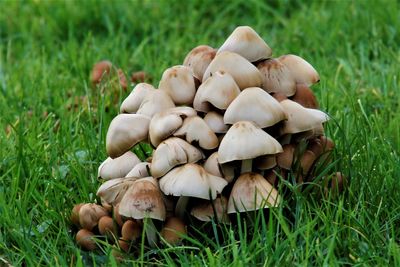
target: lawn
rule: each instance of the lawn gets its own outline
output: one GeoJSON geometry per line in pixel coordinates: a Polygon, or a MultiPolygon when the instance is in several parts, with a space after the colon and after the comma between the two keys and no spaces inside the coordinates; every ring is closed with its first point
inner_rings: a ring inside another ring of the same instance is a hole
{"type": "Polygon", "coordinates": [[[207,44],[218,48],[237,25],[250,25],[264,38],[277,56],[290,53],[302,56],[318,70],[322,81],[313,87],[322,109],[331,115],[326,131],[336,144],[334,168],[343,172],[350,180],[350,185],[341,196],[315,197],[292,187],[292,197],[270,215],[267,222],[259,218],[247,227],[225,229],[222,234],[226,239],[211,237],[203,240],[187,239],[181,247],[162,247],[133,255],[127,264],[210,266],[297,265],[306,266],[337,265],[400,266],[400,81],[399,77],[400,55],[400,33],[399,4],[395,1],[262,1],[114,1],[1,1],[0,7],[0,266],[8,264],[16,266],[116,265],[109,246],[97,253],[84,253],[76,246],[68,217],[72,207],[75,203],[96,201],[95,193],[100,183],[97,177],[97,167],[106,158],[105,134],[110,121],[118,112],[118,105],[128,93],[117,87],[112,93],[106,85],[101,92],[90,84],[89,74],[94,63],[106,58],[127,72],[143,70],[151,74],[156,87],[164,69],[170,66],[181,64],[187,52],[199,44],[207,44]]]}

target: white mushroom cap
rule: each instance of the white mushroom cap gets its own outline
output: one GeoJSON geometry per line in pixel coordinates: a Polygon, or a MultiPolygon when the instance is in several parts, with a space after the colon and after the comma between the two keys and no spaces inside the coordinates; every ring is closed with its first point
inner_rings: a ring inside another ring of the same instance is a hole
{"type": "Polygon", "coordinates": [[[115,158],[120,156],[126,152],[136,144],[143,140],[147,139],[150,120],[150,118],[144,115],[134,114],[119,114],[112,120],[110,124],[107,132],[106,141],[106,145],[107,153],[111,158],[115,158]]]}
{"type": "Polygon", "coordinates": [[[239,121],[252,121],[260,127],[263,128],[271,126],[282,120],[286,119],[286,114],[284,110],[277,100],[260,88],[252,87],[253,88],[248,88],[242,91],[239,95],[231,104],[226,111],[224,115],[224,120],[225,124],[232,124],[239,121]]]}
{"type": "Polygon", "coordinates": [[[187,163],[193,163],[198,161],[202,159],[203,155],[201,151],[180,138],[172,137],[160,143],[160,144],[153,153],[151,169],[152,176],[155,178],[159,178],[165,174],[175,166],[187,163]]]}
{"type": "Polygon", "coordinates": [[[225,133],[228,131],[229,127],[229,126],[224,123],[223,119],[223,115],[219,114],[220,113],[213,111],[209,111],[204,118],[204,120],[210,128],[214,133],[225,133]]]}
{"type": "Polygon", "coordinates": [[[269,93],[282,93],[287,96],[291,96],[295,94],[296,90],[296,81],[294,77],[287,66],[276,59],[268,59],[257,64],[257,67],[262,75],[263,79],[263,89],[269,93]]]}
{"type": "Polygon", "coordinates": [[[243,57],[233,52],[223,51],[217,55],[207,68],[204,74],[202,82],[204,82],[217,71],[223,71],[229,73],[233,78],[240,89],[244,89],[250,87],[258,87],[262,85],[262,76],[258,69],[243,57]]]}
{"type": "Polygon", "coordinates": [[[216,54],[216,49],[206,45],[200,45],[191,50],[184,60],[183,65],[188,67],[192,69],[194,77],[201,81],[203,77],[204,73],[206,69],[210,63],[214,58],[216,54]]]}
{"type": "Polygon", "coordinates": [[[235,183],[232,189],[228,204],[228,213],[234,213],[237,211],[241,212],[257,210],[263,208],[274,207],[278,206],[281,201],[278,191],[262,176],[259,174],[249,172],[251,173],[245,173],[240,176],[235,183]]]}
{"type": "Polygon", "coordinates": [[[299,104],[291,100],[287,99],[280,102],[281,105],[286,112],[288,116],[287,120],[283,122],[283,125],[281,129],[281,134],[290,134],[308,131],[320,126],[321,124],[325,122],[329,119],[328,115],[321,111],[316,109],[305,108],[299,104]]]}
{"type": "Polygon", "coordinates": [[[134,177],[129,177],[131,178],[118,178],[110,180],[107,181],[100,186],[96,194],[98,196],[104,201],[109,204],[111,205],[115,205],[119,203],[123,197],[126,192],[130,187],[138,178],[134,177]]]}
{"type": "Polygon", "coordinates": [[[196,91],[195,83],[193,74],[191,69],[185,66],[178,65],[165,70],[160,81],[159,85],[159,89],[167,92],[175,104],[179,105],[184,104],[192,104],[196,91]]]}
{"type": "Polygon", "coordinates": [[[228,201],[226,197],[222,196],[221,196],[212,201],[214,202],[210,204],[210,201],[204,201],[204,203],[202,203],[193,207],[191,211],[191,215],[198,219],[198,220],[208,222],[206,221],[210,221],[215,217],[215,213],[217,216],[217,220],[223,223],[230,223],[230,221],[227,213],[227,209],[228,201]]]}
{"type": "Polygon", "coordinates": [[[211,105],[221,110],[225,110],[229,105],[239,94],[240,90],[230,74],[223,71],[217,71],[210,77],[204,82],[199,87],[194,99],[193,104],[194,109],[198,111],[207,112],[211,109],[211,105]]]}
{"type": "Polygon", "coordinates": [[[174,103],[170,97],[165,91],[161,90],[157,89],[159,90],[155,90],[152,92],[147,94],[144,98],[138,110],[137,109],[137,114],[142,114],[147,116],[151,118],[153,115],[164,110],[165,110],[176,107],[174,103]]]}
{"type": "Polygon", "coordinates": [[[185,118],[188,117],[196,116],[197,112],[193,108],[189,107],[178,107],[172,108],[155,114],[151,120],[149,128],[149,135],[151,143],[156,147],[162,141],[167,138],[174,133],[177,129],[181,127],[185,118]]]}
{"type": "Polygon", "coordinates": [[[218,147],[219,142],[217,137],[215,134],[205,122],[204,120],[197,116],[188,117],[184,120],[183,125],[172,135],[179,137],[185,137],[187,142],[191,143],[194,141],[198,142],[201,148],[209,150],[218,147]]]}
{"type": "Polygon", "coordinates": [[[125,177],[133,177],[142,178],[150,176],[150,174],[148,170],[150,169],[151,164],[147,162],[140,162],[134,167],[133,167],[125,177]]]}
{"type": "Polygon", "coordinates": [[[241,121],[235,123],[228,131],[221,142],[218,150],[219,160],[220,163],[224,163],[236,160],[252,159],[262,155],[271,154],[282,152],[282,148],[278,141],[277,141],[267,133],[253,124],[252,122],[245,121],[241,121]]]}
{"type": "Polygon", "coordinates": [[[168,173],[160,179],[160,187],[163,192],[167,195],[182,196],[193,197],[205,199],[211,199],[209,198],[215,199],[217,195],[222,192],[223,188],[227,185],[227,181],[220,177],[212,175],[205,171],[204,168],[196,164],[190,163],[179,167],[175,168],[168,173]]]}
{"type": "Polygon", "coordinates": [[[128,172],[135,166],[140,163],[140,159],[133,152],[129,151],[118,157],[113,159],[109,157],[99,166],[98,171],[98,177],[107,180],[117,178],[125,177],[128,172]]]}
{"type": "Polygon", "coordinates": [[[206,171],[211,174],[216,176],[223,177],[223,175],[220,168],[218,160],[218,152],[215,152],[211,154],[204,163],[203,166],[206,171]]]}
{"type": "Polygon", "coordinates": [[[294,78],[297,84],[304,84],[308,86],[317,83],[320,79],[319,75],[312,65],[302,58],[298,56],[288,54],[290,55],[284,55],[278,58],[279,61],[288,67],[294,78]]]}
{"type": "Polygon", "coordinates": [[[145,83],[138,83],[134,88],[130,94],[126,98],[122,103],[120,108],[120,112],[123,113],[136,113],[145,97],[155,89],[151,84],[145,83]]]}
{"type": "Polygon", "coordinates": [[[130,217],[136,219],[143,219],[147,217],[163,221],[165,220],[166,214],[165,206],[163,200],[162,194],[158,186],[157,180],[151,177],[145,177],[137,180],[132,184],[127,192],[126,192],[119,205],[119,212],[121,216],[130,217]]]}
{"type": "Polygon", "coordinates": [[[227,51],[234,52],[241,55],[249,61],[254,62],[263,59],[269,58],[272,54],[272,50],[258,34],[251,27],[247,26],[238,26],[232,33],[224,43],[218,50],[217,55],[223,51],[227,51]]]}

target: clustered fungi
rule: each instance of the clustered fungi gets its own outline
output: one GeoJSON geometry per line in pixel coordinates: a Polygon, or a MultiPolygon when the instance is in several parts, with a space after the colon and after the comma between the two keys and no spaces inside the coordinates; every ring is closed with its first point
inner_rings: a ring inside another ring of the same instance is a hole
{"type": "MultiPolygon", "coordinates": [[[[318,108],[318,103],[310,87],[319,81],[319,74],[310,64],[299,56],[289,55],[272,58],[272,50],[251,27],[242,26],[235,29],[222,46],[218,49],[203,45],[194,48],[186,57],[182,65],[170,67],[163,73],[158,90],[148,83],[138,83],[121,105],[119,114],[110,123],[106,138],[106,149],[109,157],[99,167],[97,176],[105,181],[96,192],[102,204],[80,204],[75,206],[72,213],[72,222],[80,229],[76,236],[77,243],[84,249],[91,250],[96,247],[92,237],[95,231],[113,241],[126,253],[144,232],[149,246],[157,245],[159,235],[169,244],[178,244],[187,231],[188,217],[207,222],[213,220],[219,223],[230,223],[229,214],[276,207],[285,199],[276,188],[283,181],[300,184],[312,181],[315,176],[316,166],[323,167],[330,161],[330,153],[335,145],[324,134],[323,124],[330,118],[318,108]],[[153,155],[143,162],[130,150],[141,141],[153,145],[153,155]]],[[[343,176],[336,173],[336,186],[341,186],[343,176]]]]}

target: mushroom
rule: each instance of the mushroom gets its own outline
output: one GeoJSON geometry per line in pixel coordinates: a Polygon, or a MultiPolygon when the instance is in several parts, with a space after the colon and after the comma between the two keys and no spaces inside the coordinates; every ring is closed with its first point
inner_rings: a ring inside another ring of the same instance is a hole
{"type": "Polygon", "coordinates": [[[260,127],[263,128],[271,126],[287,118],[287,116],[284,110],[277,100],[260,88],[252,87],[253,88],[248,88],[242,91],[239,95],[230,105],[227,109],[224,115],[224,124],[233,124],[239,121],[252,121],[260,127]]]}
{"type": "Polygon", "coordinates": [[[141,162],[134,166],[125,177],[131,177],[142,178],[150,176],[149,170],[151,165],[149,162],[141,162]]]}
{"type": "Polygon", "coordinates": [[[112,120],[108,129],[106,139],[106,147],[108,155],[112,158],[117,158],[125,153],[136,144],[143,140],[147,139],[150,120],[148,116],[137,114],[119,114],[112,120]]]}
{"type": "Polygon", "coordinates": [[[121,235],[123,239],[124,240],[129,241],[133,241],[139,238],[141,234],[142,231],[141,226],[136,220],[127,220],[123,225],[121,229],[121,235]]]}
{"type": "Polygon", "coordinates": [[[262,85],[262,76],[258,69],[243,57],[233,52],[223,51],[217,55],[209,65],[206,70],[203,77],[203,82],[204,82],[217,71],[221,71],[229,73],[233,78],[238,86],[242,90],[249,87],[257,87],[262,85]]]}
{"type": "Polygon", "coordinates": [[[100,218],[107,215],[108,214],[106,210],[101,206],[96,204],[88,203],[89,204],[85,204],[80,208],[79,213],[79,223],[81,227],[90,231],[97,225],[100,218]]]}
{"type": "Polygon", "coordinates": [[[282,63],[288,67],[294,78],[297,84],[304,84],[307,86],[317,83],[320,79],[319,75],[312,65],[302,58],[298,56],[289,54],[290,55],[285,55],[281,56],[276,60],[278,60],[282,63]]]}
{"type": "MultiPolygon", "coordinates": [[[[276,156],[276,155],[262,155],[264,156],[257,157],[254,161],[255,167],[260,170],[264,171],[265,170],[271,169],[277,165],[276,156]]],[[[278,155],[280,154],[276,154],[278,155]]]]}
{"type": "Polygon", "coordinates": [[[134,88],[130,94],[125,99],[122,103],[120,107],[120,112],[123,113],[136,113],[146,96],[156,90],[151,84],[145,83],[138,83],[134,88]]]}
{"type": "Polygon", "coordinates": [[[154,178],[158,178],[164,175],[175,166],[187,163],[193,163],[198,161],[202,159],[203,155],[201,151],[180,138],[175,137],[171,137],[160,144],[153,153],[153,157],[151,167],[151,173],[154,178]]]}
{"type": "Polygon", "coordinates": [[[219,114],[219,113],[214,111],[210,111],[205,115],[204,120],[206,123],[214,133],[225,133],[228,131],[229,127],[229,126],[225,124],[223,119],[223,115],[219,114]]]}
{"type": "Polygon", "coordinates": [[[115,204],[121,203],[120,202],[127,191],[138,178],[134,177],[129,177],[131,178],[118,178],[107,181],[100,186],[96,194],[98,196],[103,200],[112,205],[117,205],[115,204]]]}
{"type": "Polygon", "coordinates": [[[192,104],[196,91],[195,83],[193,74],[191,69],[185,66],[180,65],[169,68],[165,70],[160,81],[159,85],[159,89],[165,91],[171,98],[175,104],[180,105],[188,105],[192,104]]]}
{"type": "Polygon", "coordinates": [[[218,159],[218,152],[213,152],[207,159],[204,163],[203,166],[204,169],[211,174],[219,177],[223,177],[228,183],[232,182],[232,181],[234,177],[234,166],[230,163],[223,164],[219,164],[218,159]]]}
{"type": "Polygon", "coordinates": [[[147,116],[151,118],[155,114],[161,111],[171,108],[175,107],[175,105],[173,101],[166,91],[158,89],[153,91],[145,96],[138,110],[137,109],[137,114],[142,114],[147,116]]]}
{"type": "Polygon", "coordinates": [[[79,218],[79,212],[80,208],[86,203],[79,203],[81,204],[77,204],[73,207],[70,218],[71,222],[77,227],[80,227],[79,218]]]}
{"type": "Polygon", "coordinates": [[[202,203],[195,206],[191,209],[191,215],[198,219],[198,220],[206,222],[210,221],[214,219],[218,222],[226,223],[230,223],[230,221],[227,212],[227,207],[228,201],[225,196],[220,196],[211,202],[209,201],[205,201],[202,203]]]}
{"type": "Polygon", "coordinates": [[[319,106],[316,97],[313,92],[307,85],[301,84],[297,84],[296,88],[296,92],[292,99],[294,101],[306,108],[318,109],[319,106]]]}
{"type": "Polygon", "coordinates": [[[188,67],[192,69],[194,77],[201,81],[203,77],[204,73],[206,69],[210,63],[214,58],[216,54],[216,49],[206,45],[199,45],[190,51],[187,55],[184,60],[183,65],[188,67]]]}
{"type": "Polygon", "coordinates": [[[113,219],[109,216],[105,216],[101,217],[98,223],[99,233],[106,236],[110,239],[114,238],[112,237],[117,237],[118,233],[118,229],[115,227],[113,219]]]}
{"type": "Polygon", "coordinates": [[[278,206],[281,201],[278,191],[262,176],[260,174],[249,172],[250,173],[245,173],[239,176],[232,189],[228,203],[228,213],[243,212],[257,210],[263,208],[274,207],[278,206]]]}
{"type": "Polygon", "coordinates": [[[142,83],[146,81],[151,81],[152,79],[150,75],[147,72],[143,71],[136,71],[131,74],[131,82],[134,83],[142,83]]]}
{"type": "Polygon", "coordinates": [[[102,60],[104,61],[97,62],[93,67],[91,75],[91,80],[93,84],[95,84],[100,83],[101,79],[106,75],[109,74],[112,68],[112,64],[111,62],[107,60],[102,60]]]}
{"type": "Polygon", "coordinates": [[[255,62],[260,60],[269,58],[272,54],[272,50],[258,34],[251,27],[247,26],[239,26],[234,30],[224,43],[218,50],[217,55],[224,51],[234,52],[242,56],[251,62],[255,62]]]}
{"type": "Polygon", "coordinates": [[[176,245],[180,243],[182,239],[182,236],[187,234],[186,226],[183,221],[179,218],[175,217],[169,217],[166,221],[164,226],[161,232],[161,235],[167,243],[172,245],[176,245]]]}
{"type": "Polygon", "coordinates": [[[125,74],[122,69],[118,69],[117,72],[119,83],[119,84],[124,91],[126,91],[126,90],[128,86],[128,82],[125,74]]]}
{"type": "Polygon", "coordinates": [[[124,177],[128,174],[130,170],[140,163],[140,159],[131,151],[128,151],[118,157],[114,158],[109,157],[99,166],[98,171],[98,177],[102,177],[100,178],[107,180],[124,177]]]}
{"type": "Polygon", "coordinates": [[[283,152],[278,154],[277,153],[276,159],[277,157],[277,165],[282,168],[288,170],[290,170],[293,163],[296,146],[293,144],[285,144],[287,145],[283,145],[283,152]]]}
{"type": "Polygon", "coordinates": [[[233,79],[231,75],[223,71],[217,71],[210,77],[206,81],[202,83],[198,89],[193,102],[193,106],[195,110],[204,112],[208,112],[211,108],[213,106],[221,110],[226,110],[232,101],[238,96],[240,92],[239,88],[233,79]]]}
{"type": "Polygon", "coordinates": [[[76,241],[79,246],[83,249],[89,251],[95,250],[96,248],[96,243],[94,240],[94,234],[90,231],[86,229],[81,229],[77,232],[76,237],[76,241]]]}

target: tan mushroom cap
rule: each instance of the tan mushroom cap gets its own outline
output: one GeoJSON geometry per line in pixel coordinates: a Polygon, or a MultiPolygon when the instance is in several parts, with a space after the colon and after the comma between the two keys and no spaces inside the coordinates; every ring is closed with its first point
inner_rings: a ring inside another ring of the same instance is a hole
{"type": "Polygon", "coordinates": [[[120,107],[120,112],[123,113],[136,113],[140,106],[143,101],[148,94],[152,93],[155,89],[151,84],[145,83],[140,83],[135,86],[130,94],[125,99],[122,103],[120,107]]]}
{"type": "Polygon", "coordinates": [[[113,66],[111,62],[107,60],[103,60],[96,63],[93,67],[91,74],[91,79],[92,83],[96,84],[100,82],[104,76],[109,75],[113,66]]]}
{"type": "Polygon", "coordinates": [[[85,229],[81,229],[77,232],[76,237],[76,241],[79,246],[83,249],[89,251],[95,250],[97,247],[95,240],[94,241],[95,235],[90,231],[85,229]]]}
{"type": "Polygon", "coordinates": [[[215,134],[205,122],[203,119],[197,116],[188,117],[184,120],[182,126],[172,135],[179,137],[185,138],[187,142],[191,143],[194,141],[198,142],[201,148],[209,150],[218,147],[219,142],[217,137],[215,134]]]}
{"type": "Polygon", "coordinates": [[[171,244],[172,245],[176,245],[180,243],[182,239],[182,236],[187,234],[186,226],[182,220],[176,217],[169,217],[166,221],[165,225],[161,231],[161,235],[167,243],[171,244]]]}
{"type": "Polygon", "coordinates": [[[148,133],[149,128],[150,118],[144,115],[136,114],[119,114],[112,120],[110,124],[107,132],[106,141],[106,146],[107,154],[112,158],[116,158],[122,155],[132,148],[136,144],[143,140],[147,139],[148,133]]]}
{"type": "Polygon", "coordinates": [[[175,104],[179,105],[186,104],[192,104],[196,91],[195,83],[193,74],[191,69],[185,66],[177,65],[179,66],[174,66],[165,70],[160,81],[159,85],[159,89],[167,92],[175,104]]]}
{"type": "Polygon", "coordinates": [[[248,88],[242,91],[231,104],[226,111],[224,115],[224,120],[225,124],[233,124],[239,121],[251,121],[260,127],[263,128],[271,126],[287,118],[287,116],[284,110],[277,100],[260,88],[252,87],[253,88],[248,88]]]}
{"type": "Polygon", "coordinates": [[[277,165],[276,156],[277,155],[264,155],[255,159],[254,162],[255,167],[260,170],[265,170],[270,169],[276,166],[277,165]]]}
{"type": "Polygon", "coordinates": [[[149,170],[151,165],[149,162],[141,162],[139,163],[133,167],[125,177],[131,177],[142,178],[150,176],[149,170]]]}
{"type": "Polygon", "coordinates": [[[187,55],[184,60],[183,65],[188,67],[192,69],[194,77],[201,81],[203,77],[205,71],[210,63],[214,58],[216,54],[216,49],[206,45],[199,45],[190,51],[187,55]]]}
{"type": "Polygon", "coordinates": [[[312,65],[302,58],[298,56],[289,54],[290,55],[284,55],[279,57],[278,60],[282,63],[288,67],[294,78],[297,84],[304,84],[308,86],[310,86],[315,83],[319,82],[320,78],[319,75],[312,65]]]}
{"type": "Polygon", "coordinates": [[[108,215],[108,213],[102,206],[92,203],[88,203],[83,205],[82,206],[79,210],[79,223],[81,227],[90,231],[97,225],[100,218],[104,216],[108,215]]]}
{"type": "Polygon", "coordinates": [[[159,89],[153,91],[145,96],[138,110],[137,109],[137,114],[140,114],[145,115],[151,118],[155,114],[164,110],[165,110],[176,107],[173,101],[169,95],[164,91],[159,89]]]}
{"type": "Polygon", "coordinates": [[[152,144],[156,147],[165,139],[172,135],[175,131],[181,127],[185,118],[188,117],[196,116],[197,112],[193,108],[189,107],[175,107],[177,108],[172,108],[158,113],[154,115],[150,122],[149,129],[149,137],[152,144]]]}
{"type": "Polygon", "coordinates": [[[228,131],[224,137],[218,149],[219,161],[220,163],[224,163],[236,160],[252,159],[262,155],[274,154],[282,152],[282,148],[278,141],[277,141],[267,133],[249,121],[241,121],[235,123],[228,131]]]}
{"type": "Polygon", "coordinates": [[[195,110],[204,112],[208,112],[211,108],[213,106],[221,110],[227,109],[231,102],[238,96],[240,92],[239,88],[230,74],[223,71],[217,71],[210,77],[206,81],[202,83],[198,89],[193,102],[193,106],[195,110]]]}
{"type": "Polygon", "coordinates": [[[204,74],[202,82],[204,82],[217,71],[221,71],[229,73],[233,78],[238,86],[242,90],[249,87],[258,87],[262,85],[262,76],[258,69],[243,57],[233,52],[223,51],[217,55],[207,68],[204,74]]]}
{"type": "Polygon", "coordinates": [[[228,131],[229,127],[229,126],[225,124],[223,119],[223,115],[219,114],[219,113],[214,111],[210,111],[205,115],[204,120],[210,128],[214,133],[225,133],[228,131]]]}
{"type": "Polygon", "coordinates": [[[176,166],[187,163],[193,163],[198,161],[202,159],[203,155],[201,151],[180,138],[175,137],[171,137],[160,144],[153,153],[151,169],[152,176],[155,178],[158,178],[164,175],[170,170],[176,166]]]}
{"type": "Polygon", "coordinates": [[[228,204],[228,213],[234,213],[237,211],[241,212],[257,210],[263,208],[275,207],[278,206],[281,200],[278,192],[264,177],[259,174],[250,172],[242,174],[237,180],[234,185],[231,192],[228,204]]]}
{"type": "Polygon", "coordinates": [[[140,163],[140,159],[133,152],[129,151],[118,157],[113,159],[109,157],[99,166],[98,171],[98,177],[107,180],[117,178],[125,177],[128,172],[135,166],[140,163]]]}
{"type": "Polygon", "coordinates": [[[319,105],[316,97],[311,89],[307,86],[303,84],[297,84],[296,88],[296,92],[292,99],[294,101],[302,105],[303,107],[308,108],[318,109],[319,105]]]}
{"type": "Polygon", "coordinates": [[[328,115],[321,111],[316,109],[305,108],[299,104],[291,100],[287,99],[280,102],[281,105],[286,112],[288,116],[287,120],[283,122],[283,125],[281,129],[281,134],[292,134],[296,133],[303,132],[314,129],[318,127],[329,119],[328,115]]]}
{"type": "Polygon", "coordinates": [[[125,194],[121,201],[119,205],[119,212],[122,216],[129,217],[136,219],[143,219],[147,217],[163,221],[165,220],[166,214],[165,206],[163,200],[162,194],[155,179],[151,177],[147,177],[136,180],[125,194]]]}
{"type": "Polygon", "coordinates": [[[278,154],[277,155],[277,162],[278,166],[284,169],[289,170],[290,170],[294,159],[296,146],[293,144],[285,144],[287,145],[283,145],[283,152],[278,154]]]}
{"type": "Polygon", "coordinates": [[[217,55],[223,51],[227,51],[234,52],[242,56],[248,60],[248,61],[253,62],[263,59],[269,58],[272,54],[272,50],[258,34],[258,33],[248,26],[239,26],[234,30],[224,43],[219,49],[217,55]]]}
{"type": "Polygon", "coordinates": [[[131,178],[120,178],[114,179],[107,181],[100,186],[96,194],[98,196],[107,203],[112,204],[110,205],[115,205],[119,203],[127,191],[138,178],[134,177],[129,177],[131,178]]]}
{"type": "Polygon", "coordinates": [[[230,221],[227,213],[227,209],[228,201],[226,197],[222,196],[221,196],[212,201],[214,202],[210,204],[210,201],[205,201],[202,203],[193,207],[191,210],[191,215],[198,219],[198,220],[207,222],[212,220],[217,214],[217,221],[224,223],[230,223],[230,221]]]}
{"type": "Polygon", "coordinates": [[[263,79],[263,89],[269,93],[282,93],[287,96],[291,96],[295,94],[296,90],[296,81],[294,77],[287,66],[276,59],[268,59],[257,64],[257,67],[262,75],[263,79]]]}
{"type": "Polygon", "coordinates": [[[223,188],[227,185],[227,181],[220,177],[212,175],[204,170],[204,168],[199,165],[193,163],[189,163],[184,165],[180,167],[175,168],[168,173],[160,179],[160,188],[166,195],[181,196],[193,197],[205,199],[211,199],[209,198],[215,199],[217,195],[222,192],[223,188]]]}

